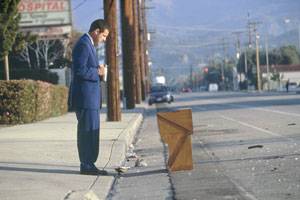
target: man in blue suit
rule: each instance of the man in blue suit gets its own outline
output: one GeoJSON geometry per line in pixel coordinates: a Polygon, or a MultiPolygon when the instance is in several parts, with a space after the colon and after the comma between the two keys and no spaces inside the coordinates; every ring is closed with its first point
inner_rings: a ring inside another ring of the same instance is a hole
{"type": "Polygon", "coordinates": [[[70,108],[75,111],[78,122],[77,127],[77,144],[80,162],[80,173],[83,174],[92,175],[107,174],[106,170],[99,170],[94,164],[97,159],[99,151],[99,136],[100,118],[101,96],[100,77],[104,77],[104,65],[99,65],[98,62],[95,46],[102,42],[105,42],[109,32],[109,26],[101,19],[96,19],[91,25],[88,33],[84,34],[77,42],[72,53],[73,64],[72,69],[72,82],[70,87],[69,104],[70,108]]]}

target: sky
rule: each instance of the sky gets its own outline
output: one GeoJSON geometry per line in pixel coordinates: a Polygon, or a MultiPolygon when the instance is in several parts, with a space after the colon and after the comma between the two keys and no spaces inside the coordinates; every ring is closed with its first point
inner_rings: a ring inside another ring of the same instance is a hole
{"type": "MultiPolygon", "coordinates": [[[[268,21],[267,23],[272,23],[275,17],[296,19],[299,24],[300,22],[300,0],[146,0],[148,6],[153,7],[153,9],[147,9],[149,26],[164,26],[199,27],[208,27],[206,28],[225,26],[227,27],[235,24],[238,26],[244,25],[244,23],[247,19],[247,12],[251,13],[251,17],[261,20],[268,21]]],[[[103,0],[71,0],[73,20],[73,23],[76,29],[82,32],[86,32],[88,29],[91,22],[98,18],[103,18],[103,0]]]]}
{"type": "Polygon", "coordinates": [[[92,21],[99,18],[103,18],[103,1],[101,0],[71,0],[72,12],[73,24],[76,30],[80,31],[81,32],[87,32],[92,21]]]}

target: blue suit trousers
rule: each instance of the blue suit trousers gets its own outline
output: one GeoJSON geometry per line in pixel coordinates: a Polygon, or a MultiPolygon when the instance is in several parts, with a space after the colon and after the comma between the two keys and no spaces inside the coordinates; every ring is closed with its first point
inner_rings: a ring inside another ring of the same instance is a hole
{"type": "Polygon", "coordinates": [[[77,128],[77,145],[79,154],[80,162],[86,164],[91,164],[95,163],[98,157],[99,151],[99,133],[100,121],[99,110],[95,109],[78,109],[80,110],[76,110],[76,116],[78,121],[77,128]]]}

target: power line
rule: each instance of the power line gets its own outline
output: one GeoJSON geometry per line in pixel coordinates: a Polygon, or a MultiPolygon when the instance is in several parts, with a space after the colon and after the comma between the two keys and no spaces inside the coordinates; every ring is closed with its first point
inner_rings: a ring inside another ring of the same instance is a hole
{"type": "MultiPolygon", "coordinates": [[[[212,43],[207,43],[199,44],[191,45],[175,44],[170,45],[166,46],[168,45],[156,46],[158,47],[154,46],[150,48],[171,48],[169,47],[174,48],[174,47],[177,48],[197,48],[204,47],[219,46],[223,45],[223,42],[210,42],[212,43]]],[[[226,42],[224,43],[228,45],[230,43],[226,42]]]]}
{"type": "Polygon", "coordinates": [[[83,5],[83,4],[87,2],[87,0],[84,0],[72,9],[73,11],[77,9],[83,5]]]}
{"type": "Polygon", "coordinates": [[[199,27],[193,27],[175,26],[159,25],[151,25],[156,27],[159,28],[171,29],[180,30],[197,31],[204,31],[221,32],[226,32],[239,31],[243,31],[247,30],[243,28],[231,29],[219,29],[215,28],[199,27]]]}

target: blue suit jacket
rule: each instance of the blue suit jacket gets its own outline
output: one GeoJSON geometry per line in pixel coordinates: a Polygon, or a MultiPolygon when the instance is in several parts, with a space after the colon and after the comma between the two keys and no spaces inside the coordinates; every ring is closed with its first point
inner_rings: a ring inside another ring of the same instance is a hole
{"type": "Polygon", "coordinates": [[[72,80],[70,88],[69,99],[69,105],[71,110],[86,109],[101,109],[101,93],[100,78],[97,71],[98,67],[98,61],[95,48],[92,44],[87,34],[84,34],[78,41],[75,46],[72,53],[73,64],[72,67],[72,80]]]}

